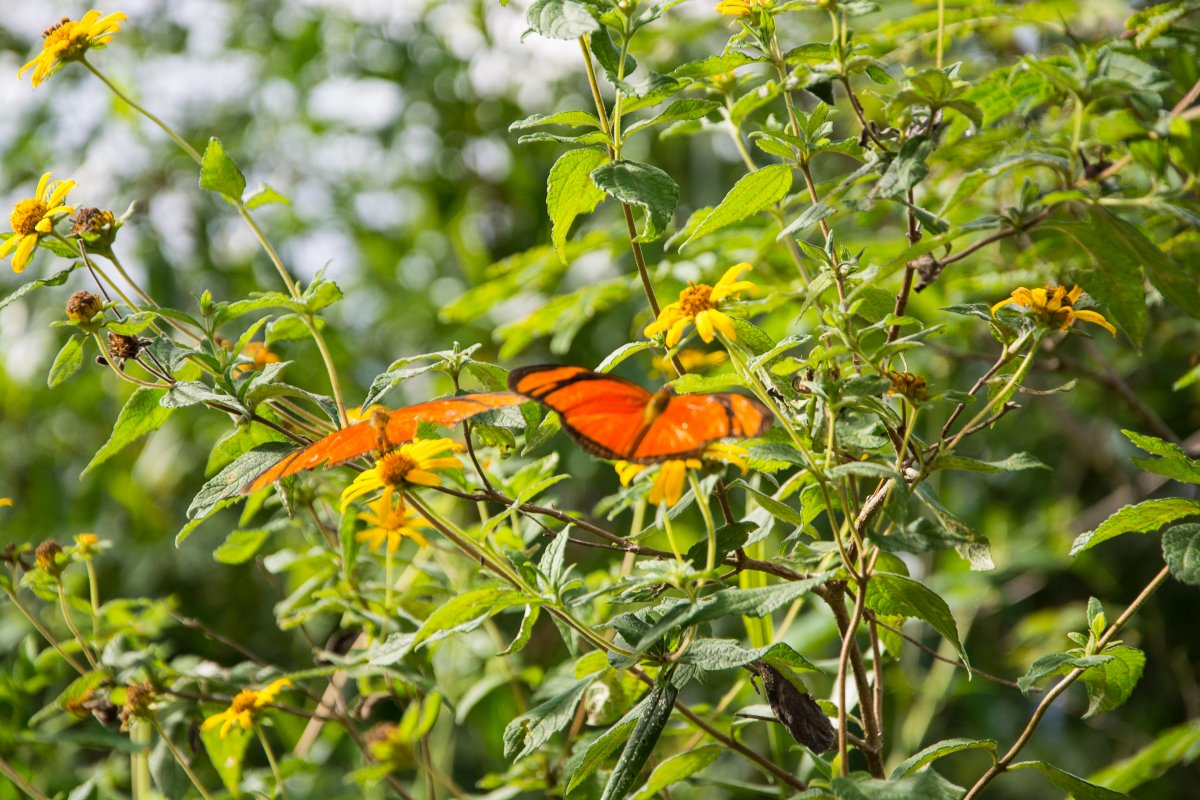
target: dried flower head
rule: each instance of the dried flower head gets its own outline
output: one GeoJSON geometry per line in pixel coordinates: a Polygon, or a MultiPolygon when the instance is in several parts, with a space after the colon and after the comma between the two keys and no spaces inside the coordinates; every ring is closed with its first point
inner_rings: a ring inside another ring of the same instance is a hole
{"type": "Polygon", "coordinates": [[[63,548],[53,540],[47,540],[39,544],[35,552],[35,563],[38,568],[55,577],[60,576],[65,566],[65,561],[63,557],[63,548]]]}
{"type": "Polygon", "coordinates": [[[66,314],[69,319],[76,322],[87,322],[96,316],[103,309],[103,303],[100,297],[87,291],[77,291],[70,296],[66,305],[66,314]]]}
{"type": "Polygon", "coordinates": [[[72,220],[71,234],[82,240],[87,246],[90,251],[106,254],[110,252],[118,230],[121,225],[112,212],[92,207],[78,209],[72,220]]]}
{"type": "Polygon", "coordinates": [[[127,731],[131,719],[147,717],[151,704],[157,699],[157,694],[152,684],[148,682],[130,684],[126,689],[126,701],[120,712],[121,730],[127,731]]]}

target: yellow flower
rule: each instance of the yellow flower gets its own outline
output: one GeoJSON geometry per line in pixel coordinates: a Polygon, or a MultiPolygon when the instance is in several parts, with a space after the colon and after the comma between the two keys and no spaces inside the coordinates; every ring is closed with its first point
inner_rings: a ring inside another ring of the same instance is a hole
{"type": "Polygon", "coordinates": [[[72,206],[62,204],[66,196],[77,184],[72,180],[50,182],[51,173],[47,172],[42,175],[33,198],[21,200],[14,207],[9,220],[15,233],[0,245],[0,258],[6,257],[15,247],[16,251],[11,266],[16,273],[22,272],[30,261],[34,250],[42,236],[50,233],[57,218],[70,214],[74,210],[72,206]]]}
{"type": "Polygon", "coordinates": [[[292,681],[286,678],[276,680],[261,690],[244,689],[235,696],[226,710],[206,718],[201,729],[206,731],[220,725],[220,737],[225,738],[231,728],[237,726],[246,730],[253,730],[257,714],[268,704],[272,702],[282,689],[291,685],[292,681]]]}
{"type": "Polygon", "coordinates": [[[1115,336],[1117,331],[1101,314],[1088,310],[1078,310],[1072,307],[1082,294],[1082,290],[1077,284],[1068,292],[1064,286],[1048,286],[1032,289],[1021,287],[1013,291],[1011,296],[992,306],[991,311],[993,317],[1000,308],[1011,304],[1022,308],[1028,316],[1047,327],[1056,327],[1060,330],[1067,330],[1076,319],[1099,325],[1115,336]]]}
{"type": "Polygon", "coordinates": [[[243,349],[239,357],[250,360],[248,363],[241,363],[234,368],[233,375],[239,376],[249,372],[263,370],[268,364],[280,362],[280,357],[275,353],[269,350],[263,342],[251,341],[243,349]]]}
{"type": "Polygon", "coordinates": [[[716,7],[716,12],[727,16],[746,17],[752,15],[758,10],[770,10],[773,6],[773,0],[721,0],[716,7]]]}
{"type": "Polygon", "coordinates": [[[651,337],[666,332],[665,343],[668,348],[677,345],[689,323],[694,325],[702,340],[707,343],[714,339],[714,331],[719,332],[729,339],[736,339],[736,331],[731,318],[718,309],[719,301],[743,291],[753,291],[756,287],[752,282],[738,280],[741,274],[753,268],[749,263],[742,263],[729,268],[714,286],[703,284],[691,284],[680,293],[679,300],[662,308],[657,319],[644,329],[644,335],[651,337]]]}
{"type": "Polygon", "coordinates": [[[90,10],[77,22],[65,17],[57,24],[44,31],[42,49],[38,56],[23,66],[18,73],[18,79],[29,69],[33,68],[32,83],[35,88],[68,62],[81,60],[89,49],[105,46],[120,28],[120,23],[128,18],[120,12],[102,16],[97,10],[90,10]]]}
{"type": "Polygon", "coordinates": [[[428,543],[427,539],[418,531],[417,527],[430,527],[420,514],[407,508],[402,498],[398,498],[398,503],[394,505],[391,497],[384,495],[372,503],[372,511],[360,514],[360,518],[372,526],[356,534],[356,539],[367,544],[370,549],[378,550],[386,543],[388,553],[395,553],[404,537],[411,538],[424,548],[428,543]]]}
{"type": "Polygon", "coordinates": [[[75,538],[76,551],[82,558],[89,558],[97,551],[101,548],[101,541],[94,533],[80,533],[75,538]]]}
{"type": "Polygon", "coordinates": [[[445,453],[463,450],[462,446],[447,438],[423,440],[406,444],[381,456],[373,467],[362,472],[343,492],[341,498],[341,509],[343,513],[350,503],[363,496],[382,489],[389,502],[395,487],[406,484],[437,486],[441,480],[434,471],[459,467],[460,463],[456,457],[444,457],[445,453]]]}
{"type": "MultiPolygon", "coordinates": [[[[736,466],[745,474],[747,467],[745,457],[749,452],[738,445],[709,444],[700,458],[671,459],[660,463],[648,496],[648,501],[654,505],[665,502],[668,507],[675,505],[682,497],[688,469],[701,469],[704,465],[703,460],[725,462],[736,466]]],[[[618,461],[614,464],[621,486],[629,486],[635,477],[647,469],[645,465],[623,461],[618,461]]]]}
{"type": "Polygon", "coordinates": [[[11,499],[6,497],[0,497],[0,507],[10,507],[14,504],[11,499]]]}

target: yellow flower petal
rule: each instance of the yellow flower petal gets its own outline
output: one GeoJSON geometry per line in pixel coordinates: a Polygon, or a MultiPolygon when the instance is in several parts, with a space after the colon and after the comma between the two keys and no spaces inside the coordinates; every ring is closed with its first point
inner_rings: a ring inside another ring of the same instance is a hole
{"type": "Polygon", "coordinates": [[[1075,317],[1087,322],[1099,325],[1107,330],[1114,336],[1116,336],[1116,328],[1108,322],[1105,317],[1096,312],[1088,310],[1073,311],[1075,317]]]}
{"type": "Polygon", "coordinates": [[[713,342],[714,334],[714,329],[712,316],[718,312],[706,310],[697,314],[695,318],[695,323],[696,329],[702,340],[707,343],[713,342]]]}
{"type": "Polygon", "coordinates": [[[23,272],[31,259],[33,251],[36,247],[39,238],[33,233],[22,238],[20,243],[13,257],[12,266],[14,272],[19,273],[23,272]]]}

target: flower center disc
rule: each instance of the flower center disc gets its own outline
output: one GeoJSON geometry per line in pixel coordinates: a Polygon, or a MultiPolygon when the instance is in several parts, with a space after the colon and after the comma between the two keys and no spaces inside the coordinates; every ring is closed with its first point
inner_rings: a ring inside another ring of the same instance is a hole
{"type": "Polygon", "coordinates": [[[706,284],[691,285],[680,293],[680,308],[688,316],[694,316],[699,313],[713,308],[710,299],[712,291],[712,287],[706,284]]]}
{"type": "Polygon", "coordinates": [[[36,226],[43,218],[49,208],[39,199],[26,199],[17,203],[10,217],[10,222],[16,235],[25,236],[37,233],[36,226]]]}
{"type": "Polygon", "coordinates": [[[408,455],[398,452],[394,452],[384,455],[378,464],[380,481],[389,486],[395,486],[404,482],[409,472],[417,466],[416,462],[408,455]]]}

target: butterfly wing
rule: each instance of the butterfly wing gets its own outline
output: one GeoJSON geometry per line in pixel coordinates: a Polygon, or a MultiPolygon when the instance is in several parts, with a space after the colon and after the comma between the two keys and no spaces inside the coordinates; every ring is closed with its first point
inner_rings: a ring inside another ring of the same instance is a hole
{"type": "Polygon", "coordinates": [[[244,491],[248,493],[259,490],[282,478],[322,466],[334,466],[373,451],[410,441],[415,438],[418,424],[424,422],[448,425],[456,424],[485,411],[516,405],[525,401],[523,397],[509,392],[495,392],[463,395],[425,402],[387,412],[383,425],[375,419],[367,419],[341,429],[285,457],[255,479],[244,491]]]}
{"type": "Polygon", "coordinates": [[[646,411],[652,397],[651,393],[642,387],[619,378],[578,367],[555,365],[539,365],[512,370],[509,377],[509,389],[545,404],[559,414],[564,428],[585,450],[601,458],[614,459],[627,459],[643,434],[648,422],[646,411]]]}
{"type": "Polygon", "coordinates": [[[628,460],[646,463],[701,455],[708,443],[725,438],[748,438],[761,435],[770,427],[773,419],[771,412],[756,400],[730,393],[707,393],[672,396],[659,416],[651,422],[628,460]]]}
{"type": "Polygon", "coordinates": [[[642,387],[622,379],[571,366],[548,365],[522,368],[510,373],[509,386],[514,391],[541,402],[560,414],[565,430],[588,451],[603,458],[649,463],[700,455],[708,443],[723,438],[746,438],[761,435],[772,423],[772,414],[759,402],[736,394],[720,393],[667,396],[663,405],[653,408],[658,397],[642,387]]]}

